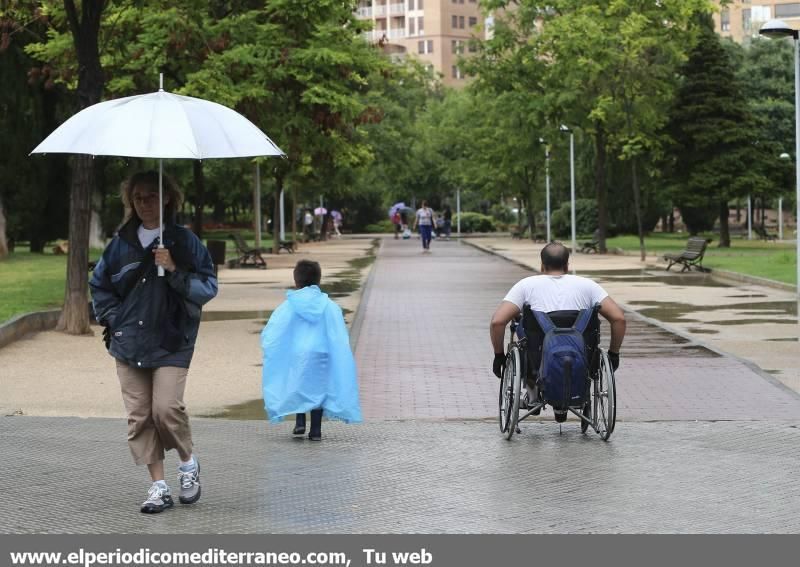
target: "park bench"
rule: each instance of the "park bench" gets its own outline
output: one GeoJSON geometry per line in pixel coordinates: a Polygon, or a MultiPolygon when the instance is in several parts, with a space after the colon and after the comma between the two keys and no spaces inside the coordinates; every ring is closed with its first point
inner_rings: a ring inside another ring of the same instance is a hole
{"type": "Polygon", "coordinates": [[[664,259],[670,263],[666,269],[669,270],[672,265],[679,264],[683,266],[681,272],[689,270],[693,267],[700,271],[709,271],[701,265],[708,243],[711,241],[701,237],[690,237],[687,242],[686,247],[683,251],[678,254],[665,254],[664,259]]]}
{"type": "Polygon", "coordinates": [[[236,252],[239,257],[234,261],[234,265],[238,267],[253,267],[267,269],[267,264],[261,255],[264,250],[259,248],[254,248],[249,246],[239,233],[232,233],[228,236],[234,241],[236,252]]]}
{"type": "Polygon", "coordinates": [[[778,237],[776,234],[768,232],[765,227],[761,226],[757,226],[753,228],[755,232],[758,237],[763,240],[776,241],[778,237]]]}
{"type": "Polygon", "coordinates": [[[512,239],[522,239],[524,236],[528,228],[527,224],[526,226],[512,225],[509,229],[512,239]]]}
{"type": "Polygon", "coordinates": [[[579,252],[584,253],[598,253],[599,251],[600,240],[599,229],[594,231],[591,241],[582,242],[580,247],[579,252]]]}

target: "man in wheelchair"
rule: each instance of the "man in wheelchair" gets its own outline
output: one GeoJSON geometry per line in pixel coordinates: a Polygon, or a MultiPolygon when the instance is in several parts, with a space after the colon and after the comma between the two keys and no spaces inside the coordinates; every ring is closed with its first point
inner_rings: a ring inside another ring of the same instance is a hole
{"type": "MultiPolygon", "coordinates": [[[[513,286],[493,315],[490,327],[490,338],[494,350],[493,373],[502,379],[507,359],[504,347],[505,330],[511,321],[522,319],[516,331],[520,337],[527,335],[527,358],[525,382],[525,403],[530,407],[540,399],[537,389],[537,374],[542,358],[542,349],[546,331],[542,326],[563,328],[572,326],[579,327],[588,352],[589,372],[596,372],[598,360],[596,355],[599,339],[599,324],[597,312],[609,322],[611,331],[610,343],[607,354],[609,364],[615,371],[619,364],[619,353],[625,333],[626,323],[623,311],[601,286],[591,279],[568,274],[569,250],[561,243],[551,242],[541,250],[541,274],[525,278],[513,286]],[[583,310],[589,310],[579,320],[579,316],[583,310]]],[[[559,422],[566,419],[566,408],[556,408],[556,418],[559,422]]]]}

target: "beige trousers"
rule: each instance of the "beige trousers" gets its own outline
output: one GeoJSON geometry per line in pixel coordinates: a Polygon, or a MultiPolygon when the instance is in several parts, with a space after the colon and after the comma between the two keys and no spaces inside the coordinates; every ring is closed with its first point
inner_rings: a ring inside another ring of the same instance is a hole
{"type": "Polygon", "coordinates": [[[192,443],[189,419],[183,399],[188,368],[166,367],[141,369],[129,366],[117,360],[117,372],[128,417],[128,444],[136,465],[149,464],[164,460],[164,450],[176,449],[183,458],[192,454],[192,443]]]}

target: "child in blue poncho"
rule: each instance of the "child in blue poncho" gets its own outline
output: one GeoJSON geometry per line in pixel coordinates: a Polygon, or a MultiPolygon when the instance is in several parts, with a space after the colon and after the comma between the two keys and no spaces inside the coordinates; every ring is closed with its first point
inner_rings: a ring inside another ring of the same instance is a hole
{"type": "Polygon", "coordinates": [[[321,440],[321,425],[322,415],[349,423],[362,422],[355,363],[349,344],[349,337],[341,309],[320,290],[321,270],[319,263],[301,259],[294,268],[295,290],[287,290],[287,300],[275,310],[261,334],[261,343],[263,351],[263,393],[266,411],[271,422],[278,422],[286,415],[297,414],[293,435],[304,435],[306,427],[306,411],[311,413],[309,440],[321,440]]]}

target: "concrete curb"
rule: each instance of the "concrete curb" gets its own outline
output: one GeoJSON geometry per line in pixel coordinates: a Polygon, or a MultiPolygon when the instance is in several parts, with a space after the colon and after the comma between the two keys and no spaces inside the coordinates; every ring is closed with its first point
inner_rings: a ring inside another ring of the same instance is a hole
{"type": "Polygon", "coordinates": [[[29,334],[53,329],[56,325],[61,312],[61,308],[56,310],[42,311],[22,314],[15,317],[0,326],[0,348],[20,339],[29,334]]]}
{"type": "Polygon", "coordinates": [[[370,268],[369,274],[364,284],[362,293],[358,303],[350,330],[350,345],[354,355],[358,347],[358,341],[365,316],[366,306],[370,296],[376,266],[379,261],[380,252],[383,246],[384,238],[380,237],[377,250],[375,252],[375,259],[370,268]]]}

